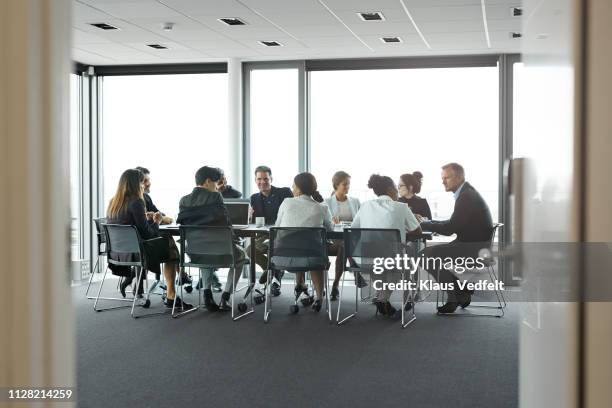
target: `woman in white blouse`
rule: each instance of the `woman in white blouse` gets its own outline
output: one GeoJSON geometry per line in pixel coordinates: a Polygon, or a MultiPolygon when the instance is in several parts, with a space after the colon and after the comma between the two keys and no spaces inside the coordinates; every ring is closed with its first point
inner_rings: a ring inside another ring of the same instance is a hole
{"type": "MultiPolygon", "coordinates": [[[[353,197],[349,197],[348,194],[350,187],[351,176],[347,173],[343,171],[337,171],[332,178],[332,183],[334,191],[331,196],[324,200],[329,209],[334,223],[347,222],[352,222],[360,207],[360,203],[358,199],[353,197]]],[[[344,249],[342,240],[334,240],[329,248],[330,255],[336,255],[335,270],[335,276],[330,296],[332,301],[337,300],[339,293],[338,286],[343,272],[342,263],[344,249]]]]}
{"type": "MultiPolygon", "coordinates": [[[[326,205],[321,203],[323,201],[321,196],[317,190],[317,183],[315,177],[310,173],[299,173],[294,179],[293,190],[294,197],[285,199],[280,206],[275,226],[278,227],[323,227],[329,230],[333,229],[331,217],[329,210],[326,205]]],[[[315,287],[316,298],[312,306],[313,310],[320,311],[322,304],[324,283],[323,276],[323,271],[311,271],[312,280],[315,287]]],[[[298,283],[296,287],[296,293],[300,293],[306,289],[304,281],[305,273],[297,273],[296,279],[298,283]]]]}
{"type": "MultiPolygon", "coordinates": [[[[405,243],[407,233],[420,233],[421,229],[419,223],[410,209],[406,204],[397,201],[398,196],[398,192],[393,181],[390,177],[373,174],[368,181],[368,187],[373,189],[374,193],[378,196],[377,198],[363,203],[352,224],[353,228],[399,229],[402,243],[405,243]]],[[[392,290],[378,290],[375,304],[382,315],[393,316],[396,311],[390,303],[389,299],[392,293],[392,290]]]]}

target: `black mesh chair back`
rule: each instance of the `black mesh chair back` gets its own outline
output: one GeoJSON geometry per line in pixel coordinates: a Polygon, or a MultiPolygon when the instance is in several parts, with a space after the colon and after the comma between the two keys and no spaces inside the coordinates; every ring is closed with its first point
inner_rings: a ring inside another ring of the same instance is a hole
{"type": "Polygon", "coordinates": [[[98,218],[93,220],[95,225],[98,245],[98,255],[102,255],[102,254],[106,253],[105,245],[106,241],[106,238],[102,225],[103,224],[107,222],[107,218],[98,218]]]}
{"type": "MultiPolygon", "coordinates": [[[[364,272],[368,272],[372,270],[374,258],[395,258],[397,254],[403,254],[403,247],[401,241],[399,229],[382,229],[360,228],[345,228],[343,232],[345,252],[345,257],[353,259],[358,265],[358,269],[364,272]]],[[[354,269],[349,267],[347,270],[354,269]]]]}
{"type": "Polygon", "coordinates": [[[217,268],[226,267],[234,265],[233,242],[233,236],[231,227],[227,226],[179,226],[181,241],[181,267],[217,268]]]}
{"type": "Polygon", "coordinates": [[[289,272],[301,272],[313,270],[322,270],[327,269],[328,261],[326,229],[322,228],[290,227],[272,227],[270,231],[269,254],[269,268],[274,269],[285,270],[289,272]]]}
{"type": "Polygon", "coordinates": [[[108,262],[116,265],[131,266],[144,266],[144,252],[141,239],[135,226],[130,225],[108,224],[102,224],[106,237],[106,246],[108,262]]]}

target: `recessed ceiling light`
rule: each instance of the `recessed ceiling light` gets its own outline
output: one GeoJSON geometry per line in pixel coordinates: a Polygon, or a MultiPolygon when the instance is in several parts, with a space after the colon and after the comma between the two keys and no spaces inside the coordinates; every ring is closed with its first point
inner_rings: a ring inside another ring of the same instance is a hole
{"type": "Polygon", "coordinates": [[[517,39],[522,37],[522,33],[518,32],[510,32],[509,34],[511,39],[517,39]]]}
{"type": "Polygon", "coordinates": [[[168,47],[158,44],[147,44],[147,46],[155,49],[168,49],[168,47]]]}
{"type": "Polygon", "coordinates": [[[399,37],[384,37],[380,38],[380,40],[385,43],[401,43],[402,41],[403,40],[399,37]]]}
{"type": "Polygon", "coordinates": [[[282,44],[276,41],[267,41],[261,40],[263,41],[258,41],[260,44],[271,47],[280,46],[282,46],[282,44]]]}
{"type": "Polygon", "coordinates": [[[116,30],[119,28],[106,23],[91,23],[89,24],[93,26],[104,30],[116,30]]]}
{"type": "Polygon", "coordinates": [[[523,12],[523,8],[520,6],[515,6],[510,8],[511,16],[514,17],[518,17],[522,16],[523,12]]]}
{"type": "Polygon", "coordinates": [[[230,26],[242,25],[246,25],[246,23],[242,20],[238,18],[234,17],[230,17],[226,18],[219,18],[218,21],[230,26]]]}
{"type": "Polygon", "coordinates": [[[380,12],[358,12],[357,15],[364,21],[384,21],[385,19],[382,13],[380,12]]]}

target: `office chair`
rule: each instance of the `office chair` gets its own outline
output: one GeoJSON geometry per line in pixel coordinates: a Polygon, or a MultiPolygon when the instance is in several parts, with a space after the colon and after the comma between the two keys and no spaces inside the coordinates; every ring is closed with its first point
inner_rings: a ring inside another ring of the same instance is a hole
{"type": "MultiPolygon", "coordinates": [[[[141,238],[135,226],[129,225],[107,224],[101,223],[105,234],[106,250],[106,257],[109,264],[136,268],[136,287],[134,291],[135,295],[131,299],[111,298],[104,298],[100,297],[108,269],[106,268],[100,285],[94,306],[94,311],[102,311],[120,308],[126,306],[112,307],[98,310],[97,305],[100,299],[127,301],[132,303],[130,313],[133,318],[142,317],[135,314],[135,307],[138,301],[140,306],[144,308],[149,308],[151,303],[149,298],[148,281],[146,278],[146,254],[144,250],[144,242],[141,238]],[[144,277],[144,285],[147,290],[143,290],[142,298],[138,295],[141,281],[144,277]]],[[[164,314],[164,312],[159,313],[152,313],[146,314],[146,316],[160,314],[164,314]]],[[[153,239],[166,239],[162,237],[153,239]]]]}
{"type": "MultiPolygon", "coordinates": [[[[495,309],[499,311],[496,313],[454,313],[446,314],[438,313],[439,315],[450,316],[475,316],[496,317],[500,318],[504,316],[507,303],[502,291],[496,288],[494,290],[497,300],[497,305],[486,305],[469,303],[471,304],[467,307],[473,308],[490,309],[495,309]]],[[[483,268],[488,274],[491,282],[496,281],[498,277],[495,271],[495,267],[496,263],[495,258],[491,257],[489,258],[484,258],[483,261],[485,267],[483,268]]],[[[491,246],[497,233],[498,230],[505,225],[502,223],[494,223],[492,228],[489,246],[491,246]]],[[[436,307],[440,306],[440,300],[441,298],[443,303],[443,294],[439,289],[436,296],[436,307]]],[[[438,271],[438,282],[439,280],[439,269],[438,271]]],[[[476,270],[470,270],[471,273],[476,270]]]]}
{"type": "MultiPolygon", "coordinates": [[[[340,319],[344,285],[345,271],[369,275],[372,283],[374,272],[374,258],[395,258],[398,254],[403,255],[407,246],[401,242],[399,229],[344,228],[343,234],[345,251],[344,250],[343,271],[336,321],[340,326],[358,314],[359,296],[356,287],[355,292],[355,307],[353,312],[344,318],[340,319]],[[347,261],[350,257],[354,261],[347,267],[347,261]]],[[[405,307],[412,300],[407,290],[403,289],[402,294],[401,319],[401,327],[404,328],[416,320],[414,301],[410,318],[406,320],[405,307]]],[[[405,282],[405,269],[400,269],[401,283],[405,282]]],[[[396,273],[394,270],[385,273],[396,273]]]]}
{"type": "MultiPolygon", "coordinates": [[[[199,277],[202,281],[202,269],[234,268],[234,273],[242,276],[242,271],[236,270],[236,263],[234,252],[233,234],[230,226],[191,226],[181,225],[179,229],[181,246],[180,253],[180,263],[181,273],[185,273],[185,268],[199,268],[199,277]]],[[[254,312],[252,291],[246,291],[242,302],[235,307],[236,285],[235,274],[232,281],[232,306],[231,317],[235,321],[254,312]],[[249,293],[251,307],[249,310],[245,301],[249,293]],[[236,316],[236,309],[241,313],[236,316]]],[[[196,310],[202,307],[201,301],[203,288],[198,287],[198,307],[190,310],[175,314],[175,307],[172,308],[172,317],[175,318],[196,310]]]]}
{"type": "MultiPolygon", "coordinates": [[[[331,304],[329,296],[328,271],[330,266],[327,249],[327,236],[325,228],[293,227],[271,227],[270,232],[268,258],[268,269],[265,300],[264,322],[269,322],[272,307],[271,284],[273,270],[283,270],[294,274],[296,286],[297,286],[297,272],[305,272],[322,270],[323,274],[326,306],[326,310],[330,324],[332,320],[331,313],[331,304]]],[[[292,314],[299,313],[298,301],[303,292],[297,292],[295,296],[294,304],[289,308],[292,314]]],[[[311,302],[304,302],[306,306],[311,302]]]]}
{"type": "Polygon", "coordinates": [[[101,224],[106,222],[106,218],[98,218],[93,220],[96,228],[97,244],[98,251],[97,258],[95,265],[91,273],[85,295],[87,299],[95,299],[96,297],[88,295],[93,279],[95,273],[100,273],[100,261],[102,257],[106,255],[106,237],[101,224]]]}

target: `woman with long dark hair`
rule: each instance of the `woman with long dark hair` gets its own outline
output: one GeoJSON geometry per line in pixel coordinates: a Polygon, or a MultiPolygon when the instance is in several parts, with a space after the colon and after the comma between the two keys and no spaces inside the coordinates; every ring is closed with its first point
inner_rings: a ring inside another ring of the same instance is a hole
{"type": "MultiPolygon", "coordinates": [[[[311,173],[305,172],[299,174],[294,178],[293,191],[294,197],[285,199],[280,206],[275,226],[280,227],[323,227],[329,230],[333,228],[329,210],[325,204],[322,204],[323,199],[317,189],[317,183],[315,177],[311,173]]],[[[314,311],[320,311],[322,304],[324,283],[323,276],[323,271],[311,271],[312,280],[315,287],[316,297],[312,307],[314,311]]],[[[298,283],[295,288],[296,294],[307,291],[304,281],[305,273],[297,273],[296,279],[298,283]]]]}
{"type": "MultiPolygon", "coordinates": [[[[178,260],[178,251],[172,238],[159,237],[159,225],[162,220],[162,214],[158,212],[153,214],[147,214],[143,196],[144,190],[144,174],[138,169],[128,169],[121,175],[116,192],[109,204],[107,211],[107,223],[112,224],[134,225],[145,242],[144,249],[146,253],[147,262],[146,269],[156,274],[160,273],[160,263],[164,263],[164,274],[167,285],[166,307],[172,307],[175,299],[175,279],[178,260]]],[[[114,273],[125,276],[120,288],[122,294],[125,298],[125,290],[132,282],[134,276],[130,269],[124,267],[110,266],[114,273]]],[[[176,305],[188,309],[193,307],[177,298],[176,305]]],[[[139,286],[138,295],[142,294],[142,282],[139,286]]]]}

